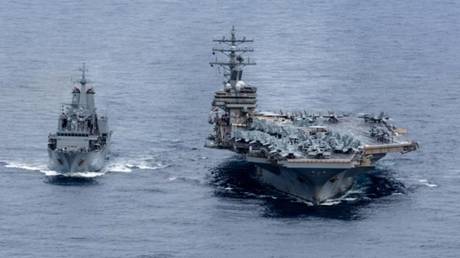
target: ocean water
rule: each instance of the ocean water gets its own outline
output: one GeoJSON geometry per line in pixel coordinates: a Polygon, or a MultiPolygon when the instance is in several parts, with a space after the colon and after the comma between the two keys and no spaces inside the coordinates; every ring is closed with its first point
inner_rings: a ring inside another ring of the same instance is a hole
{"type": "Polygon", "coordinates": [[[61,0],[21,1],[5,0],[0,7],[0,222],[0,257],[458,257],[460,253],[460,122],[460,3],[456,1],[413,0],[249,1],[157,1],[61,0]],[[355,189],[343,198],[319,207],[310,207],[296,200],[289,199],[258,183],[248,176],[254,168],[230,152],[203,148],[210,129],[207,120],[213,92],[222,87],[222,74],[210,68],[212,40],[229,33],[233,24],[241,35],[255,39],[253,56],[258,66],[246,68],[244,79],[258,88],[259,110],[295,109],[387,113],[401,126],[409,129],[410,136],[420,143],[422,149],[412,154],[386,156],[369,177],[360,179],[355,189]],[[71,82],[80,76],[77,68],[85,61],[95,88],[98,110],[108,114],[114,131],[111,157],[104,171],[60,177],[47,169],[47,135],[56,129],[60,103],[70,101],[71,82]]]}

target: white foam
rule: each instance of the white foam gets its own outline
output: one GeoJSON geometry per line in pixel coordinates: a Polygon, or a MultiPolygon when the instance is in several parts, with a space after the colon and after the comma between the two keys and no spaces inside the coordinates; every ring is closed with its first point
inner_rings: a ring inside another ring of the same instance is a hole
{"type": "Polygon", "coordinates": [[[433,188],[437,187],[439,186],[433,183],[431,183],[426,179],[420,179],[419,182],[428,187],[433,188]]]}
{"type": "Polygon", "coordinates": [[[169,165],[163,163],[158,161],[152,161],[152,159],[146,158],[144,159],[134,159],[128,160],[116,159],[110,160],[106,166],[101,171],[97,172],[87,171],[89,172],[62,173],[55,171],[49,170],[45,162],[34,162],[2,161],[5,167],[10,168],[15,168],[30,171],[35,171],[40,172],[48,176],[61,176],[78,177],[91,178],[101,176],[107,173],[119,172],[120,173],[129,173],[133,171],[133,169],[146,170],[154,170],[168,167],[169,165]]]}
{"type": "Polygon", "coordinates": [[[29,164],[21,162],[3,162],[5,163],[5,167],[10,168],[15,168],[32,171],[38,171],[42,172],[49,171],[46,166],[38,164],[29,164]]]}
{"type": "Polygon", "coordinates": [[[154,170],[168,167],[168,165],[164,164],[161,162],[153,162],[153,163],[149,160],[142,159],[138,160],[132,159],[134,160],[116,160],[111,162],[106,166],[106,170],[109,172],[123,172],[127,173],[132,172],[133,169],[148,170],[154,170]]]}
{"type": "Polygon", "coordinates": [[[65,173],[61,173],[54,171],[50,171],[44,174],[51,177],[56,176],[72,178],[94,178],[102,176],[106,173],[104,172],[83,172],[65,173]]]}
{"type": "Polygon", "coordinates": [[[40,164],[29,164],[22,162],[3,162],[5,163],[5,167],[10,168],[15,168],[24,170],[41,172],[47,176],[58,176],[73,177],[88,178],[92,178],[104,175],[106,173],[104,172],[86,172],[66,173],[62,173],[48,169],[46,165],[40,164]]]}
{"type": "Polygon", "coordinates": [[[346,192],[343,196],[339,197],[340,198],[329,199],[321,203],[320,205],[325,206],[331,206],[339,204],[343,202],[353,202],[359,199],[358,197],[353,197],[352,195],[356,194],[360,194],[363,193],[362,189],[350,189],[350,190],[346,192]]]}
{"type": "Polygon", "coordinates": [[[341,200],[337,200],[338,199],[334,200],[327,200],[321,203],[320,202],[320,206],[331,206],[336,205],[341,203],[341,200]]]}
{"type": "Polygon", "coordinates": [[[104,170],[105,170],[108,172],[118,172],[127,173],[132,172],[132,169],[127,165],[129,164],[117,163],[111,163],[107,165],[104,170]]]}
{"type": "Polygon", "coordinates": [[[48,171],[40,171],[43,173],[47,176],[57,176],[62,175],[62,174],[55,171],[50,170],[48,171]]]}
{"type": "Polygon", "coordinates": [[[159,162],[154,165],[152,165],[145,161],[141,161],[138,165],[135,165],[135,167],[143,170],[154,170],[167,167],[167,165],[163,164],[160,162],[159,162]]]}
{"type": "Polygon", "coordinates": [[[291,197],[294,197],[293,201],[297,203],[301,203],[306,205],[309,206],[314,206],[314,203],[309,201],[307,201],[303,199],[293,196],[291,197]]]}
{"type": "Polygon", "coordinates": [[[93,178],[97,177],[102,176],[106,173],[104,172],[78,172],[74,173],[67,173],[62,175],[70,177],[85,178],[93,178]]]}

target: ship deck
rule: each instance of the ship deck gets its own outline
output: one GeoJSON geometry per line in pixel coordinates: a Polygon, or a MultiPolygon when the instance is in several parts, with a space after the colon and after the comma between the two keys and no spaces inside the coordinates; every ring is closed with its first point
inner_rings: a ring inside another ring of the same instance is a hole
{"type": "Polygon", "coordinates": [[[397,128],[390,124],[388,120],[375,122],[366,121],[363,117],[352,115],[301,115],[293,116],[270,113],[258,113],[252,118],[258,121],[259,125],[238,125],[236,131],[240,130],[233,139],[233,149],[246,155],[248,160],[257,163],[271,163],[275,162],[285,167],[304,167],[347,168],[373,166],[374,162],[390,152],[406,153],[417,149],[417,144],[407,139],[405,134],[406,130],[397,128]],[[300,150],[303,141],[313,145],[326,143],[336,136],[341,144],[346,141],[345,147],[346,151],[341,151],[316,146],[313,151],[300,150]],[[371,130],[380,130],[388,133],[389,137],[384,141],[371,134],[371,130]],[[279,131],[283,135],[277,135],[279,131]]]}
{"type": "MultiPolygon", "coordinates": [[[[378,145],[383,144],[369,134],[372,126],[381,127],[391,127],[391,125],[383,122],[379,123],[373,123],[365,122],[364,119],[355,115],[341,115],[337,117],[338,122],[330,122],[328,114],[322,115],[321,114],[315,115],[311,115],[295,118],[298,120],[294,121],[285,116],[272,113],[260,113],[255,116],[256,119],[264,120],[283,126],[293,126],[307,131],[320,130],[324,128],[325,130],[349,135],[358,140],[364,145],[378,145]],[[313,117],[318,117],[312,122],[307,121],[313,117]]],[[[407,129],[400,128],[396,128],[395,134],[392,136],[391,143],[403,143],[409,141],[405,134],[407,129]]]]}

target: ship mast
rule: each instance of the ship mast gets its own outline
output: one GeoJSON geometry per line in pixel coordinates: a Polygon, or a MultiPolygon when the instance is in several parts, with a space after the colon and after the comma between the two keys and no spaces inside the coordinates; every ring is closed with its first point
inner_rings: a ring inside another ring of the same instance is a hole
{"type": "Polygon", "coordinates": [[[246,39],[246,37],[241,38],[237,38],[235,34],[236,34],[235,28],[236,27],[232,26],[231,34],[230,38],[222,37],[222,39],[216,39],[212,41],[221,44],[225,44],[229,47],[219,48],[213,48],[213,56],[217,52],[223,53],[225,55],[230,59],[227,62],[223,61],[218,61],[217,57],[215,62],[210,62],[211,68],[215,65],[219,66],[224,68],[224,75],[228,80],[224,83],[229,83],[233,89],[235,89],[236,83],[241,80],[242,77],[243,67],[249,65],[255,65],[256,63],[250,60],[249,57],[245,60],[242,55],[247,52],[254,52],[253,48],[243,47],[237,47],[240,45],[246,43],[250,43],[255,42],[251,39],[246,39]]]}
{"type": "Polygon", "coordinates": [[[79,82],[82,86],[86,85],[87,82],[86,77],[86,72],[88,71],[86,67],[86,65],[87,64],[83,63],[81,68],[79,68],[79,71],[83,72],[82,73],[82,74],[81,78],[79,82]]]}
{"type": "Polygon", "coordinates": [[[78,82],[80,85],[80,90],[78,98],[79,105],[83,107],[88,108],[88,102],[93,105],[93,100],[92,98],[89,102],[88,99],[88,92],[86,88],[86,83],[87,85],[88,81],[86,78],[86,72],[88,71],[85,63],[83,63],[81,68],[79,68],[79,71],[81,71],[81,77],[79,81],[78,82]]]}

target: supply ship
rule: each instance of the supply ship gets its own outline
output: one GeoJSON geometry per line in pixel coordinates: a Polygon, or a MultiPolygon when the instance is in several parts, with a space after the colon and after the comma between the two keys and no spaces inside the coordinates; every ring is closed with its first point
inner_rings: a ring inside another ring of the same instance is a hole
{"type": "Polygon", "coordinates": [[[386,114],[352,114],[348,113],[299,111],[287,112],[261,112],[256,109],[257,88],[249,85],[242,80],[243,67],[256,64],[251,59],[243,57],[244,53],[253,52],[253,48],[241,46],[246,43],[253,43],[250,39],[236,37],[236,29],[232,28],[230,37],[224,37],[213,41],[224,47],[212,48],[213,54],[221,53],[228,57],[228,60],[210,62],[211,66],[223,67],[225,79],[223,89],[215,92],[209,122],[214,126],[206,144],[210,148],[228,149],[244,156],[247,161],[256,165],[258,178],[263,182],[273,187],[277,190],[313,205],[319,205],[330,199],[341,197],[351,188],[359,175],[371,172],[377,161],[381,159],[388,153],[408,153],[417,149],[419,144],[406,138],[407,130],[393,125],[386,114]]]}
{"type": "Polygon", "coordinates": [[[98,116],[95,105],[95,89],[87,84],[85,64],[81,69],[82,74],[77,86],[72,89],[72,102],[69,104],[62,104],[61,111],[58,121],[57,132],[49,135],[48,139],[49,169],[60,172],[61,173],[88,172],[98,171],[102,169],[108,156],[112,131],[109,130],[107,116],[98,116]]]}

